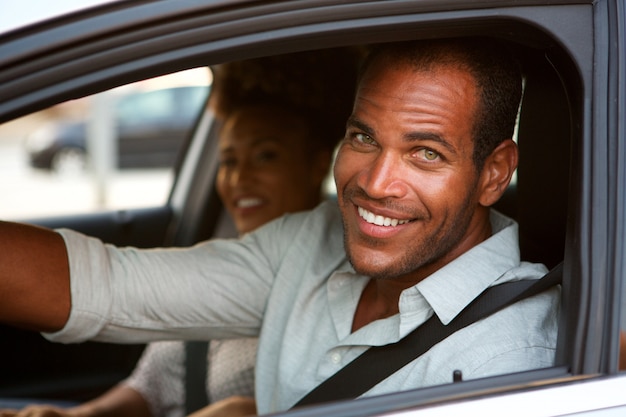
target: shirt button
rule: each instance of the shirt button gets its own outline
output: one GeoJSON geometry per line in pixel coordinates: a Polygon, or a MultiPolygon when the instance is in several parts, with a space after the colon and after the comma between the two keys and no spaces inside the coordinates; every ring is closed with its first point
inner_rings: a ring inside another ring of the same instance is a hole
{"type": "Polygon", "coordinates": [[[339,364],[341,360],[341,355],[338,353],[333,353],[331,356],[331,361],[335,364],[339,364]]]}

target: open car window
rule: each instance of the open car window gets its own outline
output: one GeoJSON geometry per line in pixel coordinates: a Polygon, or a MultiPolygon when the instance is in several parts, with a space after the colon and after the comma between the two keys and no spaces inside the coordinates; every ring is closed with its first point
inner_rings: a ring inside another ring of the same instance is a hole
{"type": "Polygon", "coordinates": [[[66,102],[23,117],[0,126],[0,148],[2,176],[0,191],[6,198],[0,209],[0,217],[7,219],[23,219],[67,215],[85,214],[102,211],[124,210],[165,205],[169,198],[179,160],[193,131],[196,122],[204,110],[211,83],[211,71],[206,67],[183,71],[126,85],[94,95],[66,102]]]}

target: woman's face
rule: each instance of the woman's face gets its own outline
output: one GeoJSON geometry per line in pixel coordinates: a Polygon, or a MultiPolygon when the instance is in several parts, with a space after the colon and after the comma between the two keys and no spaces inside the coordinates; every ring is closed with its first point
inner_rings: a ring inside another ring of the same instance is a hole
{"type": "Polygon", "coordinates": [[[220,136],[220,163],[217,179],[217,190],[226,208],[232,217],[239,234],[248,232],[275,218],[287,213],[310,209],[319,203],[321,184],[330,164],[330,154],[326,152],[311,153],[312,146],[307,142],[313,140],[306,123],[303,119],[287,110],[277,107],[252,106],[238,109],[225,119],[220,136]]]}

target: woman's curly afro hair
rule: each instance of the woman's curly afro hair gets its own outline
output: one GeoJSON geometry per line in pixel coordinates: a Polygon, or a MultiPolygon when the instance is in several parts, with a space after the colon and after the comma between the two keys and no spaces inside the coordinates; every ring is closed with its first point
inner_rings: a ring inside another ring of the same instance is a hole
{"type": "Polygon", "coordinates": [[[344,134],[346,121],[352,110],[352,103],[354,98],[358,68],[362,56],[361,50],[354,48],[335,48],[329,49],[294,53],[226,63],[212,67],[214,77],[210,105],[218,118],[224,119],[236,109],[242,106],[259,105],[275,105],[286,109],[297,114],[307,121],[318,144],[324,147],[333,148],[337,142],[344,134]]]}

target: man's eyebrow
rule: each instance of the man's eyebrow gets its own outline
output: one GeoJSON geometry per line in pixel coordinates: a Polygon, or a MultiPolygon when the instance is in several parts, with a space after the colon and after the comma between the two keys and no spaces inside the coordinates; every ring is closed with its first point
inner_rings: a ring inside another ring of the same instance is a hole
{"type": "MultiPolygon", "coordinates": [[[[417,131],[413,132],[410,132],[404,135],[403,139],[407,142],[428,141],[433,141],[443,145],[446,149],[452,153],[457,153],[456,149],[444,138],[440,135],[433,132],[423,131],[417,131]]],[[[377,136],[374,129],[354,116],[350,116],[345,126],[351,126],[356,128],[373,137],[377,136]]]]}
{"type": "Polygon", "coordinates": [[[350,116],[347,121],[346,126],[348,127],[352,126],[357,128],[361,130],[367,134],[371,136],[375,136],[375,132],[374,129],[354,116],[350,116]]]}
{"type": "Polygon", "coordinates": [[[408,142],[421,141],[433,141],[438,143],[442,145],[447,148],[451,152],[456,153],[456,149],[444,138],[438,134],[431,132],[422,132],[418,131],[416,132],[411,132],[404,135],[404,140],[408,142]]]}

